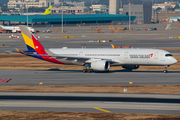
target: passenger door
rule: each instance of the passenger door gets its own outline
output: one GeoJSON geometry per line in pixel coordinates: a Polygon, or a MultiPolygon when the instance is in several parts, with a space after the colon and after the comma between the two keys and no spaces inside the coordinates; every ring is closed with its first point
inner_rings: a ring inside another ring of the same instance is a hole
{"type": "Polygon", "coordinates": [[[83,51],[80,51],[79,54],[80,57],[84,56],[83,53],[83,51]]]}
{"type": "Polygon", "coordinates": [[[125,52],[124,54],[124,58],[127,59],[128,59],[128,52],[125,52]]]}
{"type": "Polygon", "coordinates": [[[155,59],[159,59],[158,58],[159,53],[157,52],[155,52],[154,57],[155,59]]]}

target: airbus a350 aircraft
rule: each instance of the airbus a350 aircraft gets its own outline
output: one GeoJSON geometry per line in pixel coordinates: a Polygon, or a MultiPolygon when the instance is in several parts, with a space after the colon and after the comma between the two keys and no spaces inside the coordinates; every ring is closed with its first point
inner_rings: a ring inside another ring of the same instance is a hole
{"type": "Polygon", "coordinates": [[[65,64],[69,65],[71,64],[78,65],[82,65],[87,69],[83,69],[83,72],[92,72],[93,70],[98,71],[108,71],[111,65],[112,66],[121,66],[126,69],[138,69],[140,65],[159,66],[165,66],[164,72],[166,73],[167,71],[167,67],[176,63],[177,63],[177,61],[168,51],[157,49],[130,49],[132,48],[127,49],[119,48],[121,49],[105,48],[100,48],[102,49],[96,48],[69,48],[65,47],[61,48],[55,48],[45,49],[37,39],[26,27],[27,26],[20,25],[21,32],[26,45],[27,45],[28,51],[21,51],[17,49],[17,51],[23,54],[37,58],[51,62],[61,64],[65,64]]]}

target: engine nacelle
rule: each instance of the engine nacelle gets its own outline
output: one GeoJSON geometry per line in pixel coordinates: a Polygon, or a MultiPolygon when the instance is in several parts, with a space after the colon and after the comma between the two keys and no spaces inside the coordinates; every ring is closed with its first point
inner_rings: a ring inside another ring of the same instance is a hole
{"type": "Polygon", "coordinates": [[[110,67],[110,63],[108,61],[102,60],[97,60],[99,61],[95,61],[91,62],[91,67],[93,70],[102,71],[108,71],[110,67]]]}
{"type": "Polygon", "coordinates": [[[17,31],[16,30],[12,30],[12,33],[16,33],[17,31]]]}
{"type": "Polygon", "coordinates": [[[139,65],[123,65],[122,67],[126,69],[138,69],[139,67],[139,65]]]}

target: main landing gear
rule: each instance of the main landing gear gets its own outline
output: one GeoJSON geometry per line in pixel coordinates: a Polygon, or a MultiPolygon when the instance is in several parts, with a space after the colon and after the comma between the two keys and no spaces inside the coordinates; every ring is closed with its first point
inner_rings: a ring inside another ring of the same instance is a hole
{"type": "Polygon", "coordinates": [[[90,68],[90,64],[86,64],[83,66],[87,69],[83,69],[83,73],[87,73],[85,72],[90,73],[94,71],[90,68]]]}
{"type": "Polygon", "coordinates": [[[167,69],[169,66],[170,65],[164,67],[164,73],[167,73],[168,72],[167,69]]]}
{"type": "Polygon", "coordinates": [[[94,71],[91,69],[83,69],[83,73],[87,73],[85,72],[90,73],[94,71]]]}

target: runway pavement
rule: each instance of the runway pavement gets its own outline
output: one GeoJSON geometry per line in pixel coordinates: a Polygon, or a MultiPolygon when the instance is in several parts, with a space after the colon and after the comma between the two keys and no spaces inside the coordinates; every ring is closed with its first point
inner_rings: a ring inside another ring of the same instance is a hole
{"type": "Polygon", "coordinates": [[[159,95],[149,94],[151,95],[143,94],[128,94],[98,93],[57,93],[25,92],[0,92],[0,109],[3,110],[13,110],[18,111],[16,110],[31,111],[62,111],[89,112],[102,112],[125,113],[143,113],[164,114],[173,114],[180,115],[180,99],[179,95],[159,95]]]}
{"type": "Polygon", "coordinates": [[[167,73],[163,73],[163,71],[121,71],[121,70],[105,72],[89,73],[84,73],[83,74],[81,70],[0,70],[0,79],[7,79],[12,78],[11,82],[5,83],[1,83],[0,85],[37,85],[41,82],[43,82],[43,85],[127,85],[130,83],[128,82],[133,82],[133,85],[179,85],[180,83],[180,71],[170,71],[167,73]]]}

